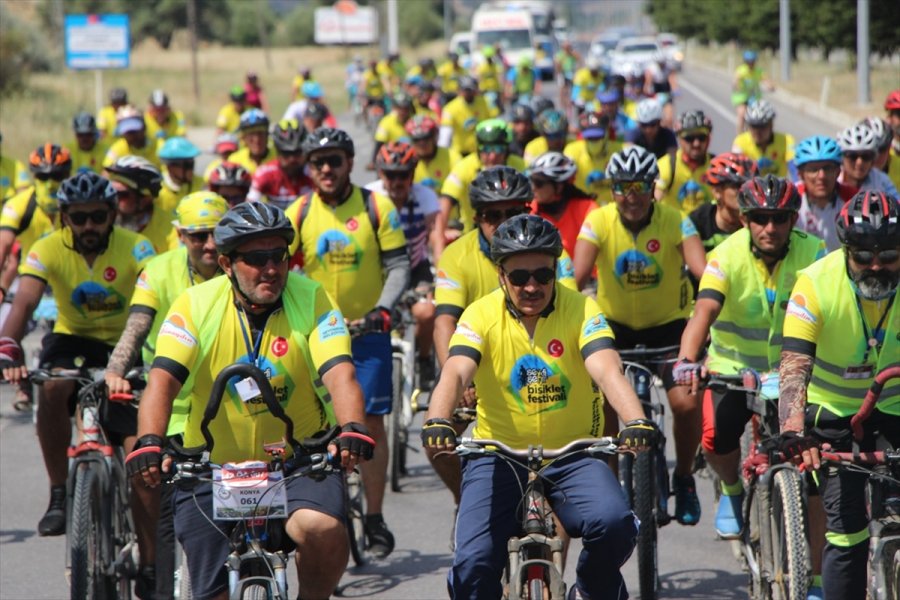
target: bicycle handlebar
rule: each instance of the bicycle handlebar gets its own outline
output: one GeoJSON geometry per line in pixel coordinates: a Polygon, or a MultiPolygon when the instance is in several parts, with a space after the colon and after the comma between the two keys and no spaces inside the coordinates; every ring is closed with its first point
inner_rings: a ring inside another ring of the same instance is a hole
{"type": "Polygon", "coordinates": [[[755,371],[751,369],[743,369],[738,373],[732,374],[710,373],[705,379],[700,382],[701,386],[714,390],[743,392],[748,393],[756,393],[760,391],[760,381],[759,374],[755,371]]]}
{"type": "Polygon", "coordinates": [[[678,352],[681,347],[677,345],[660,347],[656,348],[649,348],[644,345],[639,345],[632,349],[622,350],[617,351],[622,360],[628,360],[639,363],[662,364],[675,361],[668,356],[678,352]]]}
{"type": "Polygon", "coordinates": [[[858,411],[851,419],[851,428],[853,432],[854,438],[858,441],[863,438],[863,424],[869,417],[874,409],[887,381],[896,378],[900,378],[900,365],[894,365],[885,368],[876,375],[870,388],[866,393],[863,402],[858,411]]]}
{"type": "Polygon", "coordinates": [[[490,452],[498,452],[512,458],[524,461],[534,458],[543,459],[554,459],[583,449],[592,456],[603,454],[613,455],[618,451],[619,446],[617,437],[608,436],[600,438],[584,438],[575,440],[558,449],[545,449],[541,446],[531,446],[526,450],[516,450],[502,442],[491,439],[484,439],[462,438],[455,451],[458,456],[484,455],[490,452]],[[495,447],[490,451],[488,447],[495,447]]]}

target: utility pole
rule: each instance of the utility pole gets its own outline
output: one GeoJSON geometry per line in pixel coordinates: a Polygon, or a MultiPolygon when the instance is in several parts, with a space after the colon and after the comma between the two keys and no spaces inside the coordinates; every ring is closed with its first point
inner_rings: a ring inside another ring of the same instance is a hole
{"type": "Polygon", "coordinates": [[[267,72],[272,73],[273,67],[269,45],[267,27],[265,20],[265,9],[267,5],[264,0],[256,0],[258,31],[261,45],[263,46],[267,72]]]}
{"type": "Polygon", "coordinates": [[[781,81],[790,81],[791,45],[790,18],[790,0],[780,0],[780,51],[781,81]]]}
{"type": "Polygon", "coordinates": [[[388,36],[388,53],[395,53],[399,51],[398,13],[397,12],[397,0],[387,0],[387,14],[388,36]]]}
{"type": "Polygon", "coordinates": [[[452,0],[443,0],[443,13],[444,35],[445,42],[449,43],[451,36],[452,38],[454,27],[454,21],[452,0]]]}
{"type": "Polygon", "coordinates": [[[190,37],[191,55],[192,80],[195,105],[199,105],[200,97],[200,91],[197,55],[198,51],[197,28],[197,19],[196,0],[188,0],[187,5],[187,14],[188,28],[190,37]]]}
{"type": "Polygon", "coordinates": [[[870,82],[870,50],[869,35],[870,5],[869,0],[857,0],[857,74],[858,104],[865,105],[871,103],[870,82]]]}

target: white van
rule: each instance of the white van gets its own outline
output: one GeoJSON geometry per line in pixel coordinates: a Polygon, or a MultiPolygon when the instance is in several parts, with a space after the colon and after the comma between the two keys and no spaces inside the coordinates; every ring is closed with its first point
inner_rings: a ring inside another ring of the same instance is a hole
{"type": "Polygon", "coordinates": [[[524,55],[534,62],[534,48],[535,38],[534,25],[531,13],[527,10],[517,9],[512,10],[487,8],[477,10],[473,16],[471,29],[473,36],[472,47],[474,60],[476,64],[483,59],[481,52],[482,48],[499,44],[502,49],[504,57],[510,66],[515,66],[524,55]]]}

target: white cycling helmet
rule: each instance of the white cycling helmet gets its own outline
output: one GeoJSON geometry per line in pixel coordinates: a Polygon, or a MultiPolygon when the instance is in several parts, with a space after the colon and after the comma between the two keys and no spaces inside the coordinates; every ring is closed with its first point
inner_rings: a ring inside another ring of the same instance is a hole
{"type": "Polygon", "coordinates": [[[554,182],[563,183],[570,181],[576,173],[577,168],[574,162],[568,157],[561,153],[551,151],[540,155],[531,165],[528,170],[528,176],[541,175],[554,182]]]}
{"type": "Polygon", "coordinates": [[[879,150],[883,150],[889,147],[893,137],[893,132],[889,124],[879,117],[868,117],[859,122],[871,129],[875,137],[876,145],[879,150]]]}
{"type": "Polygon", "coordinates": [[[771,103],[765,100],[759,100],[759,101],[748,104],[745,115],[745,120],[748,125],[753,126],[763,126],[773,121],[776,115],[775,110],[771,103]]]}
{"type": "Polygon", "coordinates": [[[645,181],[652,182],[658,178],[659,172],[655,155],[640,146],[630,146],[612,155],[607,165],[606,172],[606,177],[613,181],[645,181]]]}
{"type": "Polygon", "coordinates": [[[874,131],[864,122],[860,122],[838,133],[836,137],[839,144],[843,152],[862,151],[874,151],[877,146],[877,140],[874,131]]]}
{"type": "Polygon", "coordinates": [[[652,98],[648,98],[640,101],[637,106],[636,115],[638,123],[645,124],[661,120],[662,118],[662,107],[658,101],[652,98]]]}
{"type": "Polygon", "coordinates": [[[586,59],[585,66],[590,70],[598,70],[601,66],[601,61],[598,57],[594,56],[590,56],[586,59]]]}

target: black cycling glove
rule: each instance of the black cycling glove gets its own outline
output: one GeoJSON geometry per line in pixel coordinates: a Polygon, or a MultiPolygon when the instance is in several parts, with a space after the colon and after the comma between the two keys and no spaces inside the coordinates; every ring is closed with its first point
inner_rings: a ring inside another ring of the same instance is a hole
{"type": "Polygon", "coordinates": [[[127,456],[125,460],[126,469],[128,477],[132,477],[137,474],[154,466],[161,470],[162,452],[163,440],[159,436],[152,434],[147,434],[138,439],[133,449],[127,456]]]}
{"type": "Polygon", "coordinates": [[[421,433],[421,439],[424,447],[438,447],[450,445],[457,446],[457,439],[456,432],[449,420],[441,418],[434,418],[426,421],[423,426],[421,433]]]}
{"type": "Polygon", "coordinates": [[[364,316],[365,330],[369,332],[380,333],[386,333],[391,331],[393,319],[390,311],[382,307],[376,307],[364,316]]]}
{"type": "Polygon", "coordinates": [[[778,447],[780,452],[788,459],[792,459],[801,456],[803,452],[817,445],[815,440],[809,437],[800,434],[794,431],[784,431],[778,437],[778,447]]]}
{"type": "Polygon", "coordinates": [[[630,449],[635,449],[641,447],[653,447],[657,442],[659,434],[657,426],[654,422],[647,419],[637,419],[625,423],[625,427],[619,432],[619,444],[630,449]]]}
{"type": "Polygon", "coordinates": [[[357,454],[361,460],[368,460],[372,458],[375,446],[375,442],[364,425],[356,422],[351,422],[342,426],[340,435],[338,435],[337,444],[340,451],[347,450],[352,454],[357,454]]]}

